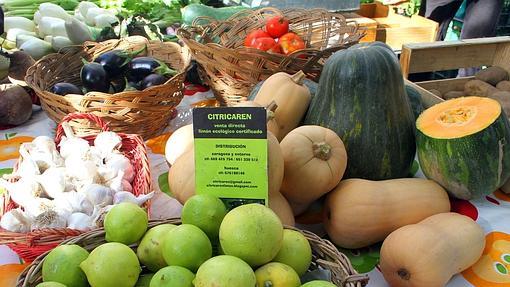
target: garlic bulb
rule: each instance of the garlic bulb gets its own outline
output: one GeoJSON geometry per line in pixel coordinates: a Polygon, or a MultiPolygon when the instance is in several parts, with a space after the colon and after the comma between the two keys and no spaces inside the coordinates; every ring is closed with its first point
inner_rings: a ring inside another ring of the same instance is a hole
{"type": "Polygon", "coordinates": [[[124,179],[124,173],[123,171],[119,171],[116,177],[106,183],[106,185],[110,187],[113,191],[118,192],[123,191],[127,191],[131,192],[132,190],[132,186],[128,181],[124,179]]]}
{"type": "Polygon", "coordinates": [[[124,172],[124,179],[128,181],[128,182],[132,182],[134,177],[134,169],[130,161],[127,157],[120,153],[112,153],[107,157],[105,159],[105,166],[111,169],[118,174],[119,170],[124,172]]]}
{"type": "Polygon", "coordinates": [[[90,184],[83,187],[80,192],[85,194],[87,199],[95,206],[102,206],[111,205],[113,202],[113,190],[108,187],[102,185],[96,184],[90,184]]]}
{"type": "Polygon", "coordinates": [[[55,211],[56,207],[55,202],[49,199],[45,198],[35,198],[23,206],[22,206],[27,214],[31,217],[35,218],[41,214],[48,211],[55,211]]]}
{"type": "Polygon", "coordinates": [[[65,159],[71,156],[75,156],[81,158],[87,157],[87,152],[89,151],[90,147],[89,143],[85,140],[81,138],[75,137],[63,137],[59,145],[60,149],[60,155],[65,159]]]}
{"type": "Polygon", "coordinates": [[[113,204],[118,204],[124,202],[130,202],[136,204],[140,206],[142,205],[149,200],[154,196],[154,191],[149,193],[150,194],[143,194],[138,196],[138,197],[131,193],[126,191],[120,191],[122,192],[117,192],[114,196],[113,204]]]}
{"type": "Polygon", "coordinates": [[[55,198],[59,194],[66,191],[66,189],[72,188],[68,182],[66,173],[66,169],[62,167],[50,167],[41,175],[34,176],[35,180],[41,185],[46,195],[51,198],[55,198]]]}
{"type": "Polygon", "coordinates": [[[29,150],[31,155],[35,159],[39,159],[42,161],[46,162],[47,165],[54,167],[59,167],[64,165],[64,160],[57,151],[55,143],[53,140],[46,136],[38,136],[31,143],[33,147],[29,150]]]}
{"type": "Polygon", "coordinates": [[[93,227],[99,228],[103,227],[104,219],[106,215],[114,206],[115,205],[109,205],[107,206],[102,207],[97,211],[98,212],[94,211],[94,214],[97,214],[93,217],[93,221],[92,223],[93,227]]]}
{"type": "Polygon", "coordinates": [[[31,228],[33,230],[45,228],[65,228],[67,223],[67,218],[61,215],[55,211],[53,210],[49,210],[40,214],[36,217],[35,218],[31,228]]]}
{"type": "Polygon", "coordinates": [[[93,183],[98,181],[99,177],[97,170],[98,168],[93,161],[87,160],[83,161],[81,157],[77,156],[68,156],[65,161],[65,166],[67,170],[67,175],[80,181],[93,183]]]}
{"type": "Polygon", "coordinates": [[[67,220],[67,227],[73,229],[79,230],[82,231],[86,231],[92,228],[93,226],[93,217],[86,214],[84,213],[78,212],[70,215],[67,220]]]}
{"type": "Polygon", "coordinates": [[[20,177],[30,177],[34,175],[38,175],[41,174],[39,167],[36,162],[32,159],[28,151],[24,145],[23,143],[20,147],[19,152],[22,158],[21,162],[19,163],[17,171],[10,176],[11,178],[20,177]]]}
{"type": "Polygon", "coordinates": [[[8,211],[0,218],[0,227],[6,230],[13,232],[18,232],[25,233],[30,231],[33,220],[23,211],[19,208],[8,211]]]}
{"type": "Polygon", "coordinates": [[[41,187],[38,182],[33,179],[24,177],[20,179],[16,182],[12,183],[0,178],[0,186],[6,189],[10,197],[16,204],[20,206],[24,206],[31,202],[36,198],[37,198],[41,195],[43,191],[41,187]]]}
{"type": "Polygon", "coordinates": [[[115,151],[116,151],[120,150],[122,144],[122,140],[121,137],[114,132],[106,131],[107,132],[102,132],[97,135],[94,141],[94,145],[100,152],[103,158],[106,157],[115,151]]]}
{"type": "Polygon", "coordinates": [[[65,210],[71,213],[81,212],[87,214],[92,214],[94,207],[91,202],[87,199],[86,194],[79,192],[73,191],[65,192],[58,195],[54,200],[55,204],[57,210],[65,210]]]}

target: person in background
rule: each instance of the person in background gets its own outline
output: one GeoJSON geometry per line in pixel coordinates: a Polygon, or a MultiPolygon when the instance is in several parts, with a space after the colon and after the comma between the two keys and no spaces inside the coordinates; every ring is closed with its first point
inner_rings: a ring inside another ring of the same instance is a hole
{"type": "MultiPolygon", "coordinates": [[[[490,37],[496,36],[496,30],[503,5],[504,0],[466,0],[466,9],[460,36],[460,39],[466,39],[490,37]]],[[[439,29],[436,41],[441,41],[445,39],[449,25],[462,4],[464,0],[421,0],[419,15],[435,21],[439,23],[439,29]]],[[[473,75],[479,68],[469,68],[467,69],[460,69],[458,76],[460,77],[473,75]]],[[[410,0],[383,0],[383,4],[391,5],[409,1],[410,0]]]]}
{"type": "MultiPolygon", "coordinates": [[[[503,5],[504,0],[466,0],[466,9],[460,36],[460,39],[466,39],[490,37],[496,36],[496,30],[503,5]]],[[[464,0],[422,0],[420,8],[419,15],[430,19],[439,23],[439,28],[437,40],[444,40],[450,23],[464,0]]],[[[459,69],[458,77],[471,76],[477,72],[480,68],[470,68],[466,69],[459,69]]]]}

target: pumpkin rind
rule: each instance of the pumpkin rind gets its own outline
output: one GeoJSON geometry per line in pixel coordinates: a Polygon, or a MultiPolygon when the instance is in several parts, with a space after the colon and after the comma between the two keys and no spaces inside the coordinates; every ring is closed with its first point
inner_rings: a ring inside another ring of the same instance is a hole
{"type": "MultiPolygon", "coordinates": [[[[492,104],[501,110],[496,119],[475,118],[469,123],[477,132],[465,135],[459,133],[460,127],[452,127],[451,136],[446,136],[439,138],[441,134],[435,129],[425,130],[434,119],[428,119],[428,115],[433,116],[437,113],[432,109],[436,109],[458,105],[463,105],[469,100],[485,102],[493,100],[487,98],[468,97],[449,100],[433,107],[424,112],[417,121],[417,151],[421,169],[426,177],[439,183],[454,197],[468,200],[482,197],[492,193],[502,186],[510,177],[510,125],[506,116],[496,101],[492,104]],[[433,131],[436,135],[430,135],[433,131]]],[[[469,131],[470,125],[463,129],[469,131]]]]}
{"type": "Polygon", "coordinates": [[[304,121],[305,125],[318,125],[331,129],[337,133],[343,141],[347,150],[349,161],[345,178],[361,178],[373,180],[380,180],[405,177],[409,174],[415,154],[414,129],[414,117],[404,87],[404,83],[398,60],[389,47],[383,43],[356,45],[348,49],[339,51],[332,55],[327,61],[322,72],[316,97],[313,98],[304,121]]]}
{"type": "Polygon", "coordinates": [[[407,85],[405,85],[406,93],[408,97],[415,118],[416,120],[423,111],[424,111],[424,107],[422,102],[421,99],[421,95],[416,89],[411,86],[407,85]]]}

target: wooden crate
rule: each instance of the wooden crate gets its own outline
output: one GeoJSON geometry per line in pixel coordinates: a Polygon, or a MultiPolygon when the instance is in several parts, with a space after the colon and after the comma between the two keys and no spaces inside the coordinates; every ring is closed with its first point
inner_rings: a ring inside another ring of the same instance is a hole
{"type": "Polygon", "coordinates": [[[378,26],[377,22],[374,20],[370,18],[364,17],[356,13],[344,13],[343,15],[346,17],[347,21],[355,21],[359,26],[359,27],[365,31],[365,36],[359,41],[362,42],[372,42],[376,41],[377,26],[378,26]]]}
{"type": "MultiPolygon", "coordinates": [[[[510,73],[510,36],[505,36],[501,37],[485,38],[442,42],[426,43],[404,44],[400,57],[400,63],[403,75],[407,79],[410,74],[415,73],[441,71],[464,68],[483,66],[498,66],[503,68],[510,73]]],[[[421,93],[424,103],[428,107],[443,100],[443,99],[431,93],[430,90],[437,90],[443,94],[455,90],[463,90],[464,84],[474,77],[463,77],[450,79],[426,81],[414,83],[405,80],[417,89],[421,93]]]]}
{"type": "Polygon", "coordinates": [[[376,1],[375,3],[366,4],[362,4],[359,11],[357,13],[362,16],[370,18],[377,22],[376,36],[376,40],[386,43],[395,50],[401,50],[403,44],[410,43],[431,42],[435,41],[438,31],[438,23],[418,15],[414,15],[411,17],[407,17],[394,13],[390,7],[376,1]]]}

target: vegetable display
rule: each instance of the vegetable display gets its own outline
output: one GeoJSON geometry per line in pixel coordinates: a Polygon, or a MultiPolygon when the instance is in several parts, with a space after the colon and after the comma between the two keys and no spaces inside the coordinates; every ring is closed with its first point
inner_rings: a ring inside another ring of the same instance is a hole
{"type": "Polygon", "coordinates": [[[337,133],[343,141],[346,147],[349,161],[345,177],[379,180],[405,177],[409,175],[412,162],[415,156],[414,117],[405,91],[402,74],[396,57],[389,47],[382,43],[377,42],[372,44],[360,44],[333,54],[327,61],[321,75],[317,94],[312,100],[304,121],[305,125],[317,125],[329,128],[337,133]]]}
{"type": "Polygon", "coordinates": [[[510,177],[510,128],[509,122],[499,103],[489,98],[471,97],[464,97],[446,101],[432,107],[421,114],[417,121],[417,148],[420,165],[425,175],[445,187],[452,196],[462,199],[480,198],[493,192],[504,184],[510,177]]]}

